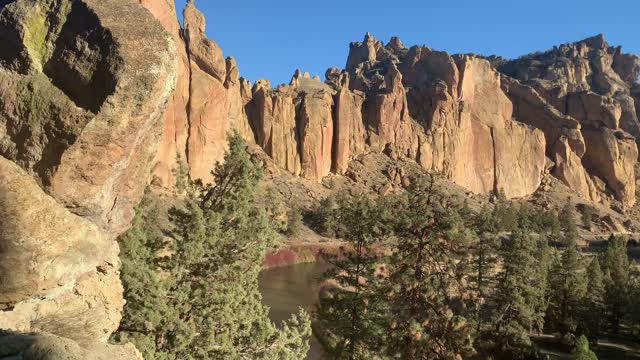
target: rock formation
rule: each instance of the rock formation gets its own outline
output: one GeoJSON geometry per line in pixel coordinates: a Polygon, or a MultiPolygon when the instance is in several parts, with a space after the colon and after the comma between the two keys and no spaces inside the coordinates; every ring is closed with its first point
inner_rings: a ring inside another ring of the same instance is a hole
{"type": "Polygon", "coordinates": [[[253,142],[253,134],[249,126],[242,95],[243,80],[240,79],[236,61],[232,58],[224,58],[221,50],[216,43],[205,35],[205,18],[190,0],[183,11],[184,29],[179,26],[173,1],[161,1],[139,0],[160,22],[166,30],[172,34],[178,49],[178,80],[175,91],[169,102],[164,118],[163,134],[159,151],[156,155],[153,166],[154,184],[171,188],[175,182],[174,173],[178,165],[177,160],[187,163],[192,179],[202,179],[205,183],[211,180],[211,172],[216,162],[222,160],[226,146],[226,136],[231,129],[237,129],[248,141],[253,142]]]}
{"type": "Polygon", "coordinates": [[[585,198],[600,202],[609,191],[626,207],[635,202],[634,156],[637,152],[632,139],[640,134],[636,104],[640,97],[637,75],[640,71],[640,59],[610,47],[601,36],[558,47],[551,51],[510,61],[467,55],[452,55],[425,47],[407,47],[396,37],[386,45],[367,33],[363,42],[351,43],[345,70],[328,69],[325,83],[298,70],[289,84],[272,88],[268,81],[258,80],[253,87],[241,77],[232,57],[225,61],[218,46],[204,35],[204,18],[190,0],[184,12],[185,24],[183,31],[170,15],[176,13],[171,5],[146,4],[186,52],[189,66],[179,71],[178,87],[166,113],[163,140],[153,168],[157,184],[171,188],[177,157],[188,162],[192,178],[208,181],[215,162],[222,160],[227,132],[235,128],[250,142],[254,141],[283,169],[312,181],[319,181],[331,172],[344,174],[351,160],[366,151],[386,152],[417,161],[424,169],[441,172],[451,180],[477,193],[504,192],[509,198],[532,194],[541,184],[546,158],[555,162],[551,173],[585,198]],[[608,189],[597,188],[604,180],[608,189]]]}
{"type": "MultiPolygon", "coordinates": [[[[118,274],[118,246],[114,238],[127,228],[133,216],[133,209],[142,195],[160,134],[161,118],[176,81],[176,50],[171,36],[136,2],[128,0],[99,1],[95,0],[24,0],[0,5],[0,35],[3,46],[0,50],[0,276],[0,328],[20,332],[49,333],[45,336],[63,338],[86,355],[97,349],[136,356],[135,348],[107,350],[106,340],[118,326],[124,301],[118,274]]],[[[38,337],[26,345],[34,349],[46,341],[38,337]]]]}
{"type": "Polygon", "coordinates": [[[601,196],[594,191],[594,176],[604,181],[609,189],[624,206],[632,206],[635,202],[635,184],[634,167],[638,159],[637,141],[640,137],[640,123],[638,119],[637,99],[638,77],[640,73],[640,58],[634,55],[623,54],[620,47],[610,47],[601,34],[572,44],[564,44],[547,52],[530,55],[500,64],[498,69],[510,78],[505,90],[516,105],[516,116],[525,122],[544,130],[547,138],[547,153],[557,164],[554,174],[585,197],[598,201],[601,196]]]}

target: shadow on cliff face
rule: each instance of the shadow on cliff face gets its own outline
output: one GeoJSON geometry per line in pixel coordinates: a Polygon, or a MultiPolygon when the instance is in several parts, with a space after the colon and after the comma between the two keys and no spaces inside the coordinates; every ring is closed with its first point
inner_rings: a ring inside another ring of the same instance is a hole
{"type": "Polygon", "coordinates": [[[0,330],[0,360],[26,359],[24,355],[25,350],[29,349],[35,342],[35,338],[31,335],[11,332],[10,331],[0,330]]]}
{"type": "Polygon", "coordinates": [[[99,111],[108,97],[114,94],[117,82],[123,66],[116,42],[111,32],[102,25],[99,18],[85,3],[66,0],[48,0],[48,6],[35,6],[32,0],[18,2],[0,0],[0,41],[3,45],[0,51],[0,66],[14,72],[0,72],[0,88],[15,89],[0,102],[0,123],[6,122],[6,135],[0,150],[0,154],[37,174],[42,185],[50,186],[50,178],[60,164],[63,153],[76,142],[80,133],[99,111]]]}
{"type": "Polygon", "coordinates": [[[96,114],[108,96],[114,93],[116,84],[116,77],[120,67],[120,63],[111,33],[100,25],[100,21],[96,15],[87,8],[86,4],[74,1],[55,43],[55,49],[44,67],[44,73],[51,78],[54,85],[61,89],[79,106],[96,114]]]}

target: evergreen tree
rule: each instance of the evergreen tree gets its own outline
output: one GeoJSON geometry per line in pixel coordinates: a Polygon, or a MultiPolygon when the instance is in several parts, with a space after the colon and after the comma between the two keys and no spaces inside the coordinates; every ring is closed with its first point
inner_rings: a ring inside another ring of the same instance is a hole
{"type": "Polygon", "coordinates": [[[560,223],[564,232],[564,245],[569,247],[578,240],[579,235],[575,218],[575,210],[570,198],[568,198],[565,204],[558,215],[560,223]]]}
{"type": "Polygon", "coordinates": [[[621,236],[611,235],[608,241],[607,249],[604,255],[602,263],[606,293],[607,312],[612,330],[614,334],[618,334],[620,325],[623,319],[628,302],[629,270],[630,270],[625,238],[621,236]]]}
{"type": "MultiPolygon", "coordinates": [[[[254,198],[256,187],[261,175],[260,169],[249,160],[244,143],[237,132],[229,137],[229,149],[222,164],[218,164],[213,172],[213,184],[205,186],[198,184],[191,186],[184,206],[172,209],[171,218],[174,225],[173,236],[175,240],[168,244],[169,256],[157,260],[140,248],[124,258],[136,259],[138,251],[146,255],[141,260],[147,264],[140,268],[123,268],[123,272],[139,272],[142,268],[152,280],[143,296],[126,296],[125,319],[118,335],[121,340],[132,340],[143,348],[147,357],[161,359],[298,359],[304,357],[308,349],[307,337],[311,334],[308,315],[301,311],[279,330],[269,320],[258,289],[257,277],[266,249],[274,244],[275,234],[265,213],[256,206],[254,198]],[[148,313],[139,313],[138,308],[146,308],[148,313]]],[[[128,291],[138,286],[123,274],[123,282],[128,291]]],[[[128,274],[137,278],[142,275],[128,274]]]]}
{"type": "Polygon", "coordinates": [[[190,185],[189,172],[187,165],[178,153],[176,156],[176,167],[172,170],[175,180],[175,187],[177,191],[181,194],[187,192],[190,185]]]}
{"type": "Polygon", "coordinates": [[[360,195],[352,198],[340,198],[337,214],[337,224],[348,246],[342,247],[337,255],[325,255],[326,260],[333,266],[323,275],[327,279],[333,280],[337,287],[331,295],[322,296],[316,315],[319,321],[319,327],[326,333],[325,337],[333,338],[327,350],[333,359],[371,359],[371,354],[380,352],[381,340],[384,335],[384,318],[387,312],[384,299],[380,295],[377,287],[378,255],[374,253],[373,246],[380,241],[385,232],[380,222],[385,217],[380,208],[364,196],[360,195]]]}
{"type": "Polygon", "coordinates": [[[497,202],[494,208],[494,217],[497,221],[498,231],[505,231],[509,232],[513,231],[517,228],[518,224],[518,208],[514,203],[510,203],[506,198],[506,196],[500,196],[497,198],[497,202]]]}
{"type": "Polygon", "coordinates": [[[594,214],[594,210],[593,207],[586,205],[581,213],[581,218],[583,225],[587,230],[591,231],[592,227],[592,219],[594,214]]]}
{"type": "Polygon", "coordinates": [[[543,238],[542,240],[538,242],[537,251],[535,255],[536,261],[536,266],[533,285],[538,289],[537,296],[534,300],[533,306],[535,316],[534,329],[539,335],[543,331],[545,324],[545,315],[549,306],[550,298],[548,295],[551,290],[551,286],[549,282],[549,274],[551,270],[552,263],[556,253],[554,249],[550,248],[547,240],[543,238]]]}
{"type": "Polygon", "coordinates": [[[294,237],[299,235],[302,229],[303,225],[303,218],[301,210],[298,207],[294,206],[288,210],[287,215],[287,226],[285,234],[290,237],[294,237]]]}
{"type": "Polygon", "coordinates": [[[590,341],[597,344],[598,339],[601,334],[603,326],[603,321],[602,316],[605,312],[606,308],[605,301],[605,291],[604,278],[598,257],[594,257],[587,269],[588,285],[583,307],[582,320],[582,330],[590,341]]]}
{"type": "Polygon", "coordinates": [[[336,237],[338,224],[337,223],[336,207],[337,207],[336,201],[334,195],[331,194],[321,200],[311,208],[308,214],[308,221],[313,229],[322,236],[331,237],[336,237]]]}
{"type": "Polygon", "coordinates": [[[598,360],[598,359],[595,353],[589,349],[589,342],[585,336],[581,336],[577,341],[571,355],[573,360],[598,360]]]}
{"type": "Polygon", "coordinates": [[[387,294],[391,308],[391,323],[387,339],[388,353],[391,357],[406,359],[450,359],[467,355],[473,351],[470,333],[471,327],[465,316],[476,312],[471,307],[471,293],[466,282],[469,271],[469,256],[467,251],[471,237],[459,214],[459,206],[451,202],[450,198],[435,191],[433,179],[429,184],[415,182],[410,190],[402,198],[395,210],[395,244],[389,263],[387,294]]]}
{"type": "Polygon", "coordinates": [[[164,359],[161,353],[156,354],[156,340],[154,336],[154,329],[163,328],[173,314],[173,310],[165,299],[168,295],[161,273],[157,270],[158,264],[156,253],[164,248],[161,229],[156,222],[160,211],[148,188],[141,202],[136,208],[136,214],[128,231],[119,238],[121,264],[121,279],[125,289],[124,293],[127,303],[123,310],[123,315],[118,332],[115,337],[124,342],[132,341],[146,358],[164,359]]]}
{"type": "Polygon", "coordinates": [[[631,322],[631,329],[633,334],[636,338],[640,338],[640,268],[637,263],[632,268],[630,275],[630,293],[628,307],[628,311],[631,322]]]}
{"type": "Polygon", "coordinates": [[[551,307],[554,311],[549,318],[548,328],[558,332],[563,335],[575,335],[578,325],[582,302],[587,290],[587,281],[583,268],[583,259],[573,237],[570,236],[566,238],[567,242],[567,247],[562,254],[561,261],[553,263],[553,274],[550,285],[553,292],[550,297],[551,307]]]}
{"type": "Polygon", "coordinates": [[[476,324],[476,335],[479,335],[482,331],[488,308],[487,298],[490,294],[493,277],[492,271],[495,266],[497,261],[496,250],[496,242],[497,222],[493,215],[486,206],[483,206],[475,218],[475,222],[472,225],[478,234],[478,239],[472,262],[472,275],[470,281],[474,286],[478,302],[476,314],[474,320],[476,324]]]}
{"type": "Polygon", "coordinates": [[[286,209],[280,198],[276,193],[276,190],[272,187],[268,187],[266,193],[264,197],[264,207],[265,209],[272,228],[276,231],[280,233],[286,233],[288,226],[288,214],[286,209]]]}
{"type": "Polygon", "coordinates": [[[541,320],[537,310],[543,291],[536,284],[537,261],[535,257],[536,246],[530,235],[520,229],[516,229],[509,240],[504,242],[502,253],[502,270],[498,276],[498,282],[494,301],[495,307],[492,319],[494,330],[494,340],[497,346],[497,352],[513,358],[521,357],[531,350],[531,341],[529,335],[541,320]]]}

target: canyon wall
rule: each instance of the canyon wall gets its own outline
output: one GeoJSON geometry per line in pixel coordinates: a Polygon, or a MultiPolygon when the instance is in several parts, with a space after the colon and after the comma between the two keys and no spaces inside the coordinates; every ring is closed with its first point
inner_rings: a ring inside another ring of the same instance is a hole
{"type": "Polygon", "coordinates": [[[311,181],[319,181],[331,173],[344,174],[351,160],[368,151],[384,152],[419,163],[425,170],[441,172],[449,179],[475,193],[484,194],[502,192],[509,198],[526,196],[538,190],[547,164],[552,163],[552,174],[587,200],[604,201],[611,195],[625,207],[635,204],[635,181],[634,166],[638,157],[635,139],[640,133],[637,110],[639,61],[637,56],[622,53],[620,48],[609,47],[601,36],[558,47],[551,51],[510,61],[495,57],[485,58],[473,55],[452,55],[423,46],[406,47],[397,37],[385,45],[368,33],[362,42],[351,43],[345,69],[331,68],[325,73],[325,81],[296,70],[289,84],[272,87],[267,80],[258,80],[253,86],[241,77],[233,57],[224,59],[218,46],[204,35],[205,19],[190,0],[184,11],[184,27],[178,24],[172,3],[142,1],[179,43],[179,76],[177,89],[164,116],[162,144],[154,162],[154,180],[157,185],[172,188],[178,158],[188,164],[192,178],[210,182],[210,172],[224,154],[227,131],[238,129],[248,142],[257,144],[281,168],[311,181]]]}

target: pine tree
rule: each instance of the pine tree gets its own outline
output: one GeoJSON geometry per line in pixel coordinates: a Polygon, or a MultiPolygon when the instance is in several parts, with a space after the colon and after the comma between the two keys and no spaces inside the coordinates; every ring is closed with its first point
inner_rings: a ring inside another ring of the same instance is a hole
{"type": "Polygon", "coordinates": [[[637,339],[640,334],[640,266],[636,263],[632,268],[630,275],[630,293],[628,307],[628,312],[631,323],[631,328],[632,332],[637,339]]]}
{"type": "Polygon", "coordinates": [[[551,286],[549,282],[549,275],[556,252],[549,245],[547,240],[543,238],[538,243],[537,250],[535,255],[536,261],[536,266],[533,285],[538,289],[537,296],[534,300],[533,306],[535,315],[534,329],[539,335],[544,330],[545,322],[545,315],[549,306],[550,298],[548,295],[551,289],[551,286]]]}
{"type": "Polygon", "coordinates": [[[628,303],[629,268],[629,261],[626,246],[627,241],[624,237],[620,236],[611,235],[608,241],[607,249],[603,257],[602,266],[605,281],[607,312],[612,332],[617,335],[628,303]]]}
{"type": "Polygon", "coordinates": [[[567,237],[567,247],[562,254],[561,261],[553,263],[553,276],[551,276],[551,289],[554,291],[550,297],[551,306],[554,310],[549,319],[548,327],[553,330],[558,332],[563,335],[575,335],[578,325],[582,302],[587,290],[587,281],[583,268],[583,259],[573,237],[567,237]]]}
{"type": "Polygon", "coordinates": [[[582,321],[581,328],[590,341],[597,344],[598,339],[601,334],[603,326],[603,321],[602,316],[605,312],[606,308],[605,301],[605,291],[604,278],[598,257],[594,257],[587,269],[588,285],[586,295],[583,302],[582,321]]]}
{"type": "Polygon", "coordinates": [[[564,246],[570,247],[572,243],[576,242],[579,236],[576,222],[575,217],[575,210],[570,198],[568,198],[565,204],[558,215],[560,223],[564,232],[564,246]]]}
{"type": "MultiPolygon", "coordinates": [[[[295,316],[279,330],[268,320],[266,307],[262,305],[257,281],[257,277],[266,249],[274,244],[275,234],[265,213],[256,206],[254,198],[256,187],[260,177],[260,169],[250,161],[240,134],[234,133],[229,137],[229,148],[223,164],[218,164],[213,172],[214,183],[206,186],[199,184],[191,186],[183,207],[175,208],[171,211],[174,241],[168,244],[169,257],[156,258],[137,248],[129,257],[135,259],[139,251],[145,255],[143,261],[147,264],[140,268],[153,275],[148,292],[139,297],[127,295],[126,316],[118,336],[122,340],[132,339],[137,344],[142,344],[148,357],[159,359],[298,359],[305,356],[308,349],[307,337],[311,334],[308,316],[303,312],[295,316]],[[146,308],[149,314],[139,314],[138,308],[146,308]]],[[[123,275],[125,287],[129,288],[134,284],[123,275]]],[[[123,273],[141,271],[137,268],[123,268],[123,273]]]]}
{"type": "Polygon", "coordinates": [[[175,178],[175,187],[177,191],[181,194],[187,192],[190,184],[189,173],[188,167],[179,154],[176,154],[176,167],[172,171],[175,178]]]}
{"type": "Polygon", "coordinates": [[[585,336],[581,336],[577,341],[575,346],[571,354],[573,360],[598,360],[598,359],[595,353],[589,349],[589,342],[585,336]]]}
{"type": "Polygon", "coordinates": [[[516,358],[530,351],[531,343],[529,335],[540,321],[537,309],[543,290],[537,287],[536,280],[537,262],[535,256],[536,246],[530,235],[520,229],[516,229],[509,240],[505,242],[501,257],[503,269],[498,276],[498,282],[494,301],[495,307],[492,319],[494,330],[494,340],[500,353],[516,358]]]}
{"type": "Polygon", "coordinates": [[[581,218],[583,225],[587,230],[591,231],[592,227],[592,219],[594,214],[594,210],[593,207],[586,205],[583,209],[582,213],[581,214],[581,218]]]}
{"type": "Polygon", "coordinates": [[[472,262],[472,276],[470,281],[474,286],[478,302],[477,311],[474,320],[476,324],[476,336],[482,332],[485,318],[488,310],[487,298],[490,294],[492,282],[494,277],[492,271],[496,264],[497,260],[496,252],[497,244],[496,236],[497,228],[496,220],[486,206],[483,206],[477,215],[472,225],[478,234],[477,239],[477,243],[472,262]]]}
{"type": "Polygon", "coordinates": [[[471,324],[464,316],[475,313],[475,309],[470,308],[471,293],[466,282],[469,271],[469,256],[467,252],[470,236],[459,214],[459,207],[451,202],[449,197],[435,192],[433,179],[429,184],[415,182],[409,192],[405,194],[395,210],[395,245],[389,261],[389,270],[387,295],[391,306],[391,326],[386,340],[389,356],[404,359],[449,359],[467,355],[472,352],[471,324]]]}
{"type": "Polygon", "coordinates": [[[332,194],[322,199],[310,209],[308,216],[311,227],[318,233],[323,236],[329,237],[333,237],[337,236],[337,227],[336,208],[337,206],[335,198],[333,194],[332,194]]]}
{"type": "Polygon", "coordinates": [[[325,278],[334,281],[337,287],[332,294],[321,297],[316,316],[319,321],[319,326],[326,335],[334,340],[326,347],[329,354],[336,359],[368,359],[374,353],[380,352],[381,340],[384,335],[384,320],[386,304],[377,287],[378,280],[377,273],[379,262],[378,256],[372,247],[386,234],[379,222],[385,217],[378,206],[362,195],[354,197],[345,197],[339,198],[337,211],[337,226],[348,246],[342,247],[337,255],[325,255],[326,260],[333,266],[324,274],[325,278]]]}

